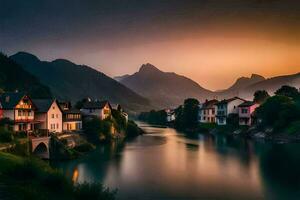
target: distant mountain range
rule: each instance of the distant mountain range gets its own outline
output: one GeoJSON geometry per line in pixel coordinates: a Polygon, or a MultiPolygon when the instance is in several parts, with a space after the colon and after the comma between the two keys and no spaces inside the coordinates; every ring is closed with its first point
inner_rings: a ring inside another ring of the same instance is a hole
{"type": "Polygon", "coordinates": [[[180,105],[185,99],[190,97],[199,99],[200,100],[213,96],[213,92],[212,92],[201,87],[199,84],[188,78],[171,72],[164,72],[160,70],[154,66],[148,63],[141,66],[138,72],[137,72],[132,75],[126,75],[122,77],[117,77],[116,79],[129,88],[141,95],[151,100],[152,103],[157,106],[162,108],[167,107],[174,107],[180,105]]]}
{"type": "Polygon", "coordinates": [[[230,98],[234,96],[238,96],[252,101],[254,92],[258,90],[266,90],[271,94],[272,94],[283,85],[291,85],[300,88],[300,73],[291,75],[281,76],[266,79],[262,76],[253,73],[251,77],[244,77],[238,78],[236,82],[230,87],[224,90],[215,91],[215,92],[205,89],[191,79],[169,72],[163,72],[150,64],[146,64],[141,66],[140,70],[132,75],[119,76],[115,78],[117,80],[139,94],[149,99],[157,106],[162,108],[167,107],[174,107],[180,105],[186,98],[191,97],[197,98],[201,101],[208,99],[215,98],[219,99],[230,98]]]}
{"type": "Polygon", "coordinates": [[[26,92],[35,98],[44,98],[51,97],[52,95],[50,89],[46,86],[41,83],[38,78],[26,71],[19,65],[15,62],[6,56],[0,53],[0,88],[5,91],[14,91],[18,90],[19,91],[26,92]]]}
{"type": "Polygon", "coordinates": [[[84,65],[77,65],[67,60],[59,59],[49,62],[39,60],[36,56],[25,52],[20,52],[10,57],[12,59],[23,67],[24,69],[40,79],[42,83],[48,86],[56,97],[68,100],[76,101],[86,97],[89,97],[95,99],[109,100],[113,103],[119,103],[124,107],[131,111],[139,111],[146,110],[151,108],[149,101],[113,79],[96,70],[84,65]]]}
{"type": "Polygon", "coordinates": [[[131,75],[127,75],[115,77],[115,80],[92,68],[84,65],[78,65],[63,59],[58,59],[50,62],[42,61],[35,56],[25,52],[20,52],[8,58],[1,54],[0,57],[0,88],[7,90],[17,90],[27,91],[34,95],[47,96],[51,96],[51,92],[56,97],[62,99],[76,101],[86,97],[90,97],[94,99],[105,99],[115,103],[119,103],[132,112],[146,111],[155,108],[165,108],[176,107],[181,104],[187,98],[196,98],[201,101],[214,98],[220,99],[229,98],[235,96],[251,100],[255,91],[260,90],[266,90],[271,94],[283,85],[290,85],[300,88],[300,73],[291,75],[281,76],[266,79],[260,75],[254,74],[250,77],[241,77],[230,87],[224,90],[214,91],[207,90],[194,81],[188,78],[172,72],[164,72],[149,63],[141,66],[138,72],[131,75]]]}

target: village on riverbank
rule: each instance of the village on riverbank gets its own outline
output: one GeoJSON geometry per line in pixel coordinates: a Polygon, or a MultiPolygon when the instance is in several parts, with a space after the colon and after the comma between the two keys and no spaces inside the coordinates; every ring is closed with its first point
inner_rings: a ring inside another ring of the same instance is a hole
{"type": "Polygon", "coordinates": [[[45,159],[67,159],[75,157],[79,154],[93,149],[95,145],[102,141],[106,142],[116,139],[122,139],[131,135],[139,134],[140,131],[133,121],[128,120],[128,114],[124,111],[120,105],[111,105],[109,101],[104,101],[94,100],[87,98],[80,101],[74,106],[68,101],[60,101],[56,99],[35,99],[23,92],[3,92],[0,96],[0,150],[8,152],[13,151],[20,146],[24,154],[33,154],[45,159]]]}
{"type": "Polygon", "coordinates": [[[201,103],[196,99],[191,98],[185,100],[184,104],[174,109],[167,109],[156,111],[145,112],[140,114],[139,119],[150,123],[170,126],[182,131],[191,132],[207,132],[213,135],[217,133],[244,136],[249,138],[274,139],[283,141],[300,140],[300,91],[294,87],[284,85],[275,92],[273,96],[270,96],[267,91],[261,90],[255,92],[252,102],[239,97],[234,97],[220,100],[216,99],[207,100],[201,103]]]}

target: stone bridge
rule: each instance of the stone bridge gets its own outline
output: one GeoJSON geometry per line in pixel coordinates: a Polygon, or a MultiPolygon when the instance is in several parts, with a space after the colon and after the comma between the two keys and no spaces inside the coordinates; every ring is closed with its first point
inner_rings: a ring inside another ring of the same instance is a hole
{"type": "Polygon", "coordinates": [[[49,149],[50,143],[50,137],[33,137],[32,139],[31,137],[32,149],[32,153],[40,157],[41,158],[45,159],[49,159],[50,157],[49,149]]]}

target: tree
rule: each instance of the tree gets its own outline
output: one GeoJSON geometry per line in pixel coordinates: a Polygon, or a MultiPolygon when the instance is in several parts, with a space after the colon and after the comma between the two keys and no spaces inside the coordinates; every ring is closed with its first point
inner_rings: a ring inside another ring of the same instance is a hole
{"type": "Polygon", "coordinates": [[[287,127],[291,122],[296,121],[300,119],[300,110],[296,103],[291,98],[284,96],[275,96],[268,98],[265,103],[258,108],[256,112],[258,118],[262,120],[261,126],[265,127],[270,126],[275,128],[276,129],[281,129],[287,127]]]}
{"type": "Polygon", "coordinates": [[[166,117],[167,119],[167,112],[166,114],[165,110],[160,110],[158,111],[152,110],[149,112],[143,112],[139,115],[139,119],[145,121],[149,122],[148,123],[161,125],[165,125],[167,122],[166,117]]]}
{"type": "Polygon", "coordinates": [[[254,97],[253,101],[256,103],[261,104],[266,101],[266,98],[267,100],[270,96],[267,91],[263,90],[259,90],[254,93],[254,97]]]}
{"type": "Polygon", "coordinates": [[[291,86],[285,85],[283,86],[274,93],[277,95],[285,96],[293,98],[298,98],[300,95],[300,94],[297,88],[291,86]]]}
{"type": "Polygon", "coordinates": [[[89,98],[83,98],[83,99],[76,102],[75,107],[75,108],[80,110],[83,106],[84,104],[85,103],[89,101],[89,98]]]}
{"type": "Polygon", "coordinates": [[[199,102],[197,99],[189,98],[184,101],[184,105],[176,110],[176,117],[175,124],[177,128],[182,129],[192,129],[197,127],[198,123],[199,102]]]}

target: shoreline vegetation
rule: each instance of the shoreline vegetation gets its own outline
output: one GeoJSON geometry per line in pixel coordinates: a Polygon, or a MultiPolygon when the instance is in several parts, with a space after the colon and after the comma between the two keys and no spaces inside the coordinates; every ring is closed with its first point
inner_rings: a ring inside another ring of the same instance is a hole
{"type": "Polygon", "coordinates": [[[79,184],[75,184],[64,176],[61,172],[52,168],[45,162],[35,157],[30,156],[28,157],[20,156],[9,153],[0,152],[0,185],[1,183],[0,192],[0,197],[4,199],[16,199],[20,200],[35,199],[49,200],[53,199],[80,200],[84,198],[90,199],[107,200],[114,200],[115,198],[116,190],[111,190],[98,183],[90,184],[85,183],[79,184]],[[59,190],[59,196],[56,195],[59,190]]]}
{"type": "Polygon", "coordinates": [[[161,110],[157,111],[153,110],[149,112],[144,112],[139,115],[138,119],[147,123],[161,125],[175,128],[177,130],[191,134],[195,133],[216,134],[222,134],[245,138],[265,140],[277,142],[300,142],[300,93],[298,89],[290,86],[283,86],[275,92],[274,96],[270,96],[266,91],[257,91],[254,95],[254,101],[259,103],[261,105],[255,110],[254,115],[256,120],[251,126],[239,125],[239,118],[237,114],[229,114],[227,117],[227,125],[218,125],[215,123],[199,123],[199,104],[198,100],[190,98],[185,100],[184,104],[174,110],[175,118],[173,121],[168,121],[168,114],[166,110],[161,110]]]}
{"type": "MultiPolygon", "coordinates": [[[[77,200],[85,199],[114,200],[116,196],[117,190],[112,190],[99,183],[74,183],[61,172],[51,167],[48,162],[39,158],[31,152],[31,141],[26,132],[14,132],[11,128],[13,121],[6,118],[0,119],[0,199],[22,199],[45,200],[52,199],[77,200]],[[60,191],[59,196],[57,196],[57,191],[60,191]]],[[[109,117],[102,120],[95,116],[88,119],[83,118],[83,122],[82,131],[76,133],[50,134],[50,147],[49,152],[52,159],[61,161],[79,158],[96,149],[96,146],[106,145],[116,140],[123,141],[130,139],[142,134],[143,132],[134,121],[125,118],[121,110],[116,109],[112,109],[109,117]]]]}

